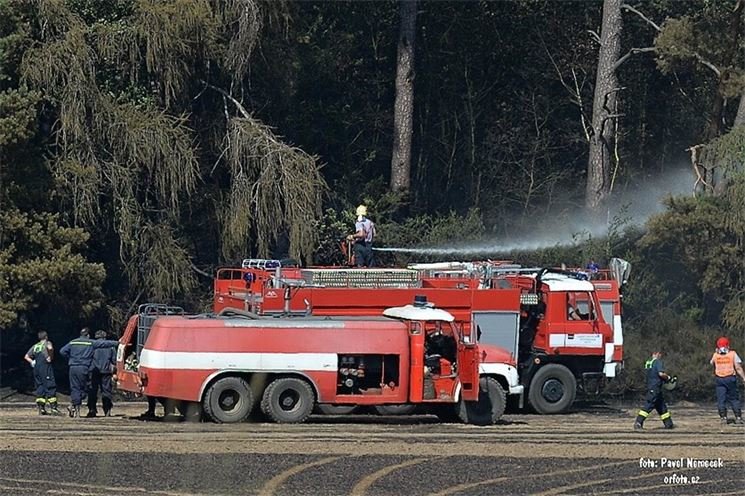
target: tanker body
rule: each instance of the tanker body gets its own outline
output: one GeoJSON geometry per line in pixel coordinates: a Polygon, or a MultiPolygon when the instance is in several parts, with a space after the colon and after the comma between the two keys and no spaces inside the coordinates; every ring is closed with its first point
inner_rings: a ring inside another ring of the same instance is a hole
{"type": "Polygon", "coordinates": [[[493,360],[505,357],[490,346],[480,350],[470,329],[455,325],[452,314],[423,304],[386,309],[384,317],[306,317],[262,318],[234,311],[231,316],[183,316],[165,315],[152,319],[146,333],[134,333],[139,321],[146,321],[148,314],[146,307],[131,321],[120,343],[118,383],[120,388],[173,403],[183,408],[199,408],[215,422],[238,422],[246,419],[257,406],[272,421],[293,423],[305,421],[317,405],[417,405],[426,411],[476,424],[494,424],[504,413],[506,392],[521,393],[514,364],[493,364],[484,370],[482,356],[493,360]],[[137,367],[127,367],[127,356],[137,360],[137,367]]]}

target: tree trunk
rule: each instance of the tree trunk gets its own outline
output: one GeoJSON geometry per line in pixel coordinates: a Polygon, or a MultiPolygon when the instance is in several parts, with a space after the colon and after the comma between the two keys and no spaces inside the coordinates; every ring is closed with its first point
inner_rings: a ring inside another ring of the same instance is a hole
{"type": "Polygon", "coordinates": [[[620,41],[622,29],[621,0],[604,0],[601,36],[593,104],[592,127],[587,174],[585,205],[592,210],[597,210],[610,193],[610,180],[612,141],[617,123],[616,104],[619,88],[614,66],[619,58],[620,52],[620,41]]]}
{"type": "MultiPolygon", "coordinates": [[[[742,14],[745,7],[745,2],[739,0],[733,10],[733,14],[732,23],[730,27],[733,38],[733,41],[730,47],[730,64],[734,63],[737,56],[737,50],[741,33],[742,21],[742,14]]],[[[734,123],[734,126],[745,125],[745,89],[741,95],[739,104],[734,123]]]]}
{"type": "Polygon", "coordinates": [[[734,126],[745,125],[745,90],[741,96],[737,112],[734,123],[734,126]]]}
{"type": "Polygon", "coordinates": [[[416,0],[400,0],[400,28],[398,46],[396,81],[396,95],[394,107],[394,123],[390,186],[393,191],[407,191],[410,187],[411,151],[413,127],[414,68],[417,4],[416,0]]]}

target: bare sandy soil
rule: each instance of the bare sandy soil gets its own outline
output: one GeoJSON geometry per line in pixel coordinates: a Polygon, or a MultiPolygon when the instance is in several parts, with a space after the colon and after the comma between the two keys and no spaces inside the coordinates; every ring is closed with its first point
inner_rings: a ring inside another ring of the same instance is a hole
{"type": "Polygon", "coordinates": [[[187,495],[246,494],[275,495],[393,495],[604,494],[745,494],[745,427],[732,425],[721,427],[713,408],[673,408],[676,430],[664,431],[660,421],[650,416],[645,432],[632,431],[634,410],[598,407],[560,416],[506,415],[504,423],[489,428],[440,423],[433,417],[312,417],[310,423],[299,425],[252,423],[232,425],[137,420],[143,405],[125,404],[115,407],[116,416],[108,418],[76,419],[36,415],[32,408],[15,406],[0,408],[0,494],[130,495],[135,494],[187,495]]]}

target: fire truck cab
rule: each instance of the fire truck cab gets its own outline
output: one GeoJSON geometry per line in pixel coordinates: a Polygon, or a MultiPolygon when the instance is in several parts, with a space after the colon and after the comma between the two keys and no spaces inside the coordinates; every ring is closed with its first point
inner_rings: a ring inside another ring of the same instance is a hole
{"type": "Polygon", "coordinates": [[[479,373],[483,353],[471,328],[456,324],[451,314],[428,304],[422,296],[414,304],[386,309],[383,317],[263,317],[242,310],[228,309],[219,314],[187,316],[172,307],[146,306],[131,320],[118,348],[118,388],[170,402],[183,409],[200,408],[209,419],[221,424],[244,421],[257,405],[270,420],[282,423],[304,422],[317,404],[338,405],[419,405],[427,411],[451,418],[457,416],[464,422],[481,425],[493,425],[503,414],[506,402],[506,391],[521,391],[515,371],[509,379],[494,371],[490,374],[479,373]]]}

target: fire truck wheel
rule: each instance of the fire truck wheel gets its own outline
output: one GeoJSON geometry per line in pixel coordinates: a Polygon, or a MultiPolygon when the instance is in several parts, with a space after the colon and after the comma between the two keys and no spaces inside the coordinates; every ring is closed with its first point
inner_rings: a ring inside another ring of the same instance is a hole
{"type": "Polygon", "coordinates": [[[549,364],[538,370],[531,381],[528,396],[529,403],[539,414],[553,414],[565,412],[574,401],[576,394],[576,379],[573,374],[567,367],[557,364],[549,364]]]}
{"type": "Polygon", "coordinates": [[[315,402],[315,395],[310,385],[306,381],[296,378],[286,377],[275,380],[265,389],[261,404],[262,411],[276,423],[302,423],[311,415],[315,402]]]}
{"type": "Polygon", "coordinates": [[[506,395],[504,390],[496,379],[489,377],[481,377],[479,383],[479,397],[478,401],[465,401],[461,398],[458,407],[458,416],[463,423],[478,425],[491,425],[497,422],[503,414],[506,406],[506,395]]]}
{"type": "Polygon", "coordinates": [[[346,415],[351,414],[357,409],[357,405],[344,405],[322,404],[318,404],[316,407],[317,413],[328,415],[346,415]]]}
{"type": "Polygon", "coordinates": [[[216,423],[234,423],[243,421],[250,415],[254,402],[253,393],[248,383],[243,379],[239,377],[224,377],[214,382],[208,389],[203,400],[203,407],[206,414],[216,423]]]}
{"type": "Polygon", "coordinates": [[[392,415],[411,415],[416,409],[417,405],[411,404],[402,404],[398,405],[378,405],[373,407],[377,414],[385,416],[392,415]]]}

